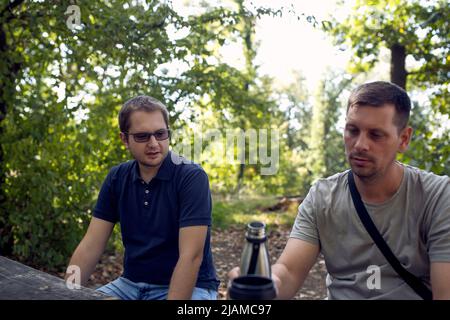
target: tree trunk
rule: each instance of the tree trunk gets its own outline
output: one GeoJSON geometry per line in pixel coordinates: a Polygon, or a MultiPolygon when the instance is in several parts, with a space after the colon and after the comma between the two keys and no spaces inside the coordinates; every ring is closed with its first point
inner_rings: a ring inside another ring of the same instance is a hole
{"type": "MultiPolygon", "coordinates": [[[[2,216],[0,220],[0,255],[8,256],[12,254],[13,244],[13,240],[11,227],[8,222],[8,213],[5,207],[5,203],[6,199],[4,186],[6,173],[5,170],[3,146],[0,143],[0,211],[2,216]]],[[[0,137],[4,131],[2,123],[6,116],[7,110],[7,103],[4,98],[7,94],[3,94],[8,90],[5,80],[0,83],[0,91],[2,94],[0,97],[0,137]]],[[[6,57],[7,48],[6,35],[1,25],[0,26],[0,57],[6,57]]]]}
{"type": "Polygon", "coordinates": [[[239,166],[238,181],[236,191],[236,197],[239,199],[240,196],[239,195],[243,182],[245,167],[245,163],[240,163],[239,166]]]}
{"type": "Polygon", "coordinates": [[[404,46],[399,44],[395,44],[390,47],[391,52],[390,75],[391,82],[395,83],[401,87],[406,90],[407,73],[405,65],[406,57],[406,50],[404,46]]]}
{"type": "MultiPolygon", "coordinates": [[[[240,13],[243,17],[243,22],[244,24],[242,33],[241,33],[244,40],[244,55],[246,62],[246,69],[250,74],[253,69],[253,62],[254,54],[252,38],[252,33],[254,32],[254,28],[253,23],[250,19],[245,17],[244,2],[243,0],[236,0],[237,5],[238,4],[240,13]]],[[[239,164],[239,170],[237,178],[236,195],[239,199],[239,194],[243,183],[245,168],[245,155],[244,158],[244,163],[239,164]]],[[[250,86],[250,82],[244,82],[244,91],[249,93],[250,86]]],[[[241,129],[245,131],[246,130],[245,121],[241,120],[241,129]]],[[[246,145],[245,140],[243,145],[246,145]]]]}
{"type": "MultiPolygon", "coordinates": [[[[4,28],[6,24],[16,18],[13,13],[14,9],[22,4],[25,0],[17,0],[10,2],[4,7],[0,8],[0,58],[6,66],[6,72],[0,75],[3,79],[0,83],[0,136],[4,134],[4,129],[2,123],[7,114],[8,108],[8,103],[14,95],[15,87],[14,83],[18,73],[21,68],[21,64],[14,60],[14,54],[10,52],[7,39],[7,35],[4,28]]],[[[0,225],[0,255],[12,255],[13,249],[13,242],[12,227],[9,223],[8,213],[5,207],[6,199],[5,189],[4,186],[6,177],[4,153],[3,147],[0,143],[0,210],[1,214],[0,225]]]]}

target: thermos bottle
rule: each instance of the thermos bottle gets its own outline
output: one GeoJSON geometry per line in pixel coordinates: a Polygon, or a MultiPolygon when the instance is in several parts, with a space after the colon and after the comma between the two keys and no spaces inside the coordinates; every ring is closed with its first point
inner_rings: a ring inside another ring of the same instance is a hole
{"type": "Polygon", "coordinates": [[[265,227],[266,227],[264,223],[257,221],[253,221],[247,225],[246,236],[245,234],[246,241],[242,252],[240,269],[241,271],[241,275],[256,275],[271,278],[271,270],[268,250],[267,245],[267,240],[265,227]]]}
{"type": "Polygon", "coordinates": [[[267,239],[265,231],[265,224],[261,222],[255,221],[247,224],[246,236],[246,240],[241,258],[241,275],[233,280],[229,289],[229,298],[235,300],[270,300],[276,298],[276,292],[274,284],[271,278],[271,270],[267,244],[267,239]]]}

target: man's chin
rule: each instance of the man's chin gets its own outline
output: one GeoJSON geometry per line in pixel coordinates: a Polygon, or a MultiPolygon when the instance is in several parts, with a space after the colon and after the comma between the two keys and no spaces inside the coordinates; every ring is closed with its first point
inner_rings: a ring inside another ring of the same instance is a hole
{"type": "Polygon", "coordinates": [[[159,167],[161,165],[162,161],[161,159],[157,159],[159,160],[151,161],[146,160],[144,161],[139,161],[140,164],[146,167],[152,168],[157,167],[159,167]]]}
{"type": "Polygon", "coordinates": [[[142,158],[141,164],[147,167],[158,167],[161,165],[165,158],[167,154],[165,155],[161,153],[160,153],[155,157],[153,158],[147,157],[143,159],[142,158]]]}
{"type": "Polygon", "coordinates": [[[374,169],[367,168],[363,168],[356,166],[351,166],[351,169],[354,174],[355,175],[362,179],[369,179],[375,176],[376,176],[376,171],[372,170],[374,169]]]}

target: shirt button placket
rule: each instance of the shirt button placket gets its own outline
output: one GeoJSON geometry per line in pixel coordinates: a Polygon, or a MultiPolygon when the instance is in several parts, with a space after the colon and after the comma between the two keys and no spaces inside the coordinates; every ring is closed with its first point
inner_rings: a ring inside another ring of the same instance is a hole
{"type": "Polygon", "coordinates": [[[149,206],[150,199],[149,198],[149,194],[150,192],[148,188],[149,188],[147,184],[145,191],[143,192],[145,192],[144,197],[144,206],[147,207],[149,206]]]}

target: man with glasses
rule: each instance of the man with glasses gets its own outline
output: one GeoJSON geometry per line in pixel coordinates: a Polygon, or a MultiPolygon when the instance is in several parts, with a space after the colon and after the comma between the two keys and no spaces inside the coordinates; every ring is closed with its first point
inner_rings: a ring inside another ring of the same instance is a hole
{"type": "MultiPolygon", "coordinates": [[[[135,159],[112,168],[102,186],[90,225],[85,236],[73,254],[69,267],[77,267],[80,272],[81,286],[86,284],[102,254],[116,222],[120,222],[123,243],[125,248],[124,261],[124,271],[121,277],[98,289],[103,293],[123,299],[143,300],[180,299],[213,300],[217,297],[218,282],[214,267],[210,245],[211,201],[208,177],[200,166],[186,161],[169,150],[170,131],[168,111],[160,101],[148,96],[138,96],[125,103],[119,113],[120,139],[135,159]]],[[[71,278],[68,270],[66,279],[71,278]]]]}

